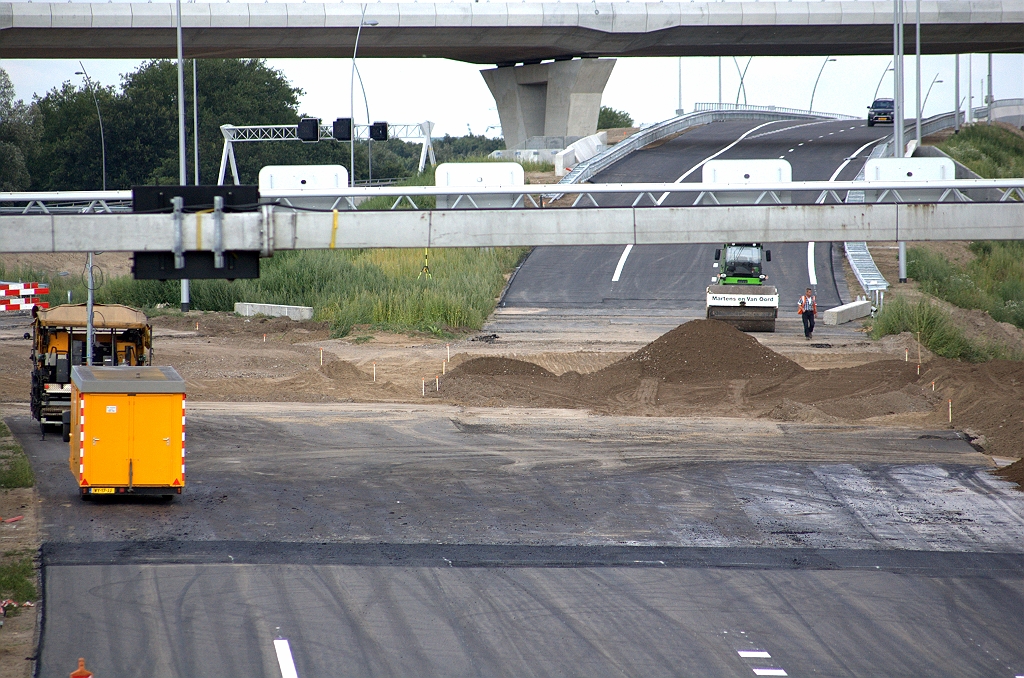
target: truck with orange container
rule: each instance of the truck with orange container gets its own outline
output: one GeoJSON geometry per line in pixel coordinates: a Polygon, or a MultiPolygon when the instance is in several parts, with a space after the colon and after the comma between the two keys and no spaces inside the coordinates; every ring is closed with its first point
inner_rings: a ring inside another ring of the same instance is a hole
{"type": "Polygon", "coordinates": [[[103,367],[73,366],[71,372],[71,393],[69,463],[83,499],[106,495],[162,495],[166,500],[182,492],[185,485],[185,403],[185,382],[171,366],[131,366],[103,367]]]}

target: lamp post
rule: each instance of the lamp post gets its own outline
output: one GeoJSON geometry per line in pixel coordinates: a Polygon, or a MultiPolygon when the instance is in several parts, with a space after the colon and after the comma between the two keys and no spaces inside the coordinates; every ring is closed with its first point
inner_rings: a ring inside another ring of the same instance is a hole
{"type": "Polygon", "coordinates": [[[813,102],[818,84],[824,69],[828,62],[834,62],[837,60],[829,56],[825,58],[814,84],[808,110],[809,112],[813,112],[813,102]]]}
{"type": "Polygon", "coordinates": [[[873,97],[872,101],[878,98],[878,93],[880,89],[882,83],[884,79],[885,74],[893,71],[893,62],[891,59],[886,68],[883,72],[880,78],[873,97]]]}
{"type": "Polygon", "coordinates": [[[735,105],[738,106],[740,93],[742,89],[744,100],[744,105],[748,105],[747,96],[745,88],[745,75],[752,61],[752,57],[748,58],[748,62],[741,72],[737,58],[733,56],[734,63],[740,76],[740,80],[737,91],[735,105]]]}
{"type": "MultiPolygon", "coordinates": [[[[352,63],[352,70],[350,78],[350,117],[352,121],[350,160],[350,186],[354,187],[355,183],[354,160],[354,148],[356,137],[354,119],[354,84],[356,76],[356,60],[359,40],[362,26],[376,26],[378,22],[374,20],[364,22],[366,7],[365,3],[361,5],[361,11],[360,20],[354,44],[352,63]]],[[[365,99],[365,89],[364,91],[364,101],[365,99]]]]}
{"type": "Polygon", "coordinates": [[[102,176],[102,185],[104,192],[107,188],[106,181],[105,142],[104,131],[100,109],[93,82],[88,74],[81,61],[79,66],[83,69],[75,74],[78,75],[83,75],[87,86],[92,96],[97,111],[101,140],[102,176]]]}
{"type": "Polygon", "coordinates": [[[938,80],[938,74],[937,72],[926,93],[923,101],[921,107],[922,114],[925,109],[927,101],[933,86],[938,83],[943,83],[943,80],[938,80]]]}

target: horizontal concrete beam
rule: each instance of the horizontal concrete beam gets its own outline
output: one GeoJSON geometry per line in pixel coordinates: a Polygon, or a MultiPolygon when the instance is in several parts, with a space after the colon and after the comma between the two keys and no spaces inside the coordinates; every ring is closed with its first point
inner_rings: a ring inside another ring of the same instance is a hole
{"type": "MultiPolygon", "coordinates": [[[[369,248],[662,244],[740,242],[999,240],[1024,239],[1024,202],[860,205],[862,204],[635,208],[341,212],[334,214],[273,212],[269,208],[259,213],[223,215],[224,248],[228,250],[259,250],[271,255],[275,250],[369,248]]],[[[91,214],[83,215],[0,216],[0,252],[172,251],[176,241],[176,227],[172,215],[91,214]]],[[[185,215],[181,226],[184,250],[213,250],[212,222],[209,216],[185,215]]]]}
{"type": "MultiPolygon", "coordinates": [[[[443,57],[484,64],[503,64],[560,57],[863,54],[889,54],[892,50],[892,3],[879,0],[825,0],[782,2],[534,2],[370,3],[365,16],[378,24],[361,32],[360,55],[367,57],[443,57]]],[[[169,58],[175,55],[174,3],[80,3],[0,2],[0,58],[169,58]]],[[[355,3],[194,3],[181,4],[185,56],[203,58],[244,57],[344,57],[351,54],[361,7],[355,3]]],[[[958,53],[1024,50],[1024,0],[922,2],[922,48],[925,53],[958,53]]]]}

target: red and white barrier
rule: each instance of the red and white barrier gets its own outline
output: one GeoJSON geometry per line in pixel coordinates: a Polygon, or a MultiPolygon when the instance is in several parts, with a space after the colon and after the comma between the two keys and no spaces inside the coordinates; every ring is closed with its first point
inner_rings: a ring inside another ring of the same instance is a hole
{"type": "Polygon", "coordinates": [[[45,295],[50,293],[49,285],[44,283],[30,282],[24,283],[0,282],[0,312],[30,310],[35,307],[46,309],[50,305],[46,302],[40,302],[39,295],[45,295]]]}

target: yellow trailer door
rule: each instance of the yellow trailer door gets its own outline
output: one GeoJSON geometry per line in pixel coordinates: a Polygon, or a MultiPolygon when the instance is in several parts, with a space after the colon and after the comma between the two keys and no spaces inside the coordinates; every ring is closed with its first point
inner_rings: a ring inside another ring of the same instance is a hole
{"type": "Polygon", "coordinates": [[[131,455],[134,485],[149,485],[172,486],[177,478],[179,486],[181,478],[182,422],[181,396],[177,394],[136,394],[129,397],[133,407],[133,450],[131,455]]]}
{"type": "Polygon", "coordinates": [[[132,418],[129,398],[122,394],[95,393],[86,395],[84,434],[83,478],[91,485],[106,486],[124,486],[129,484],[130,431],[132,418]]]}

